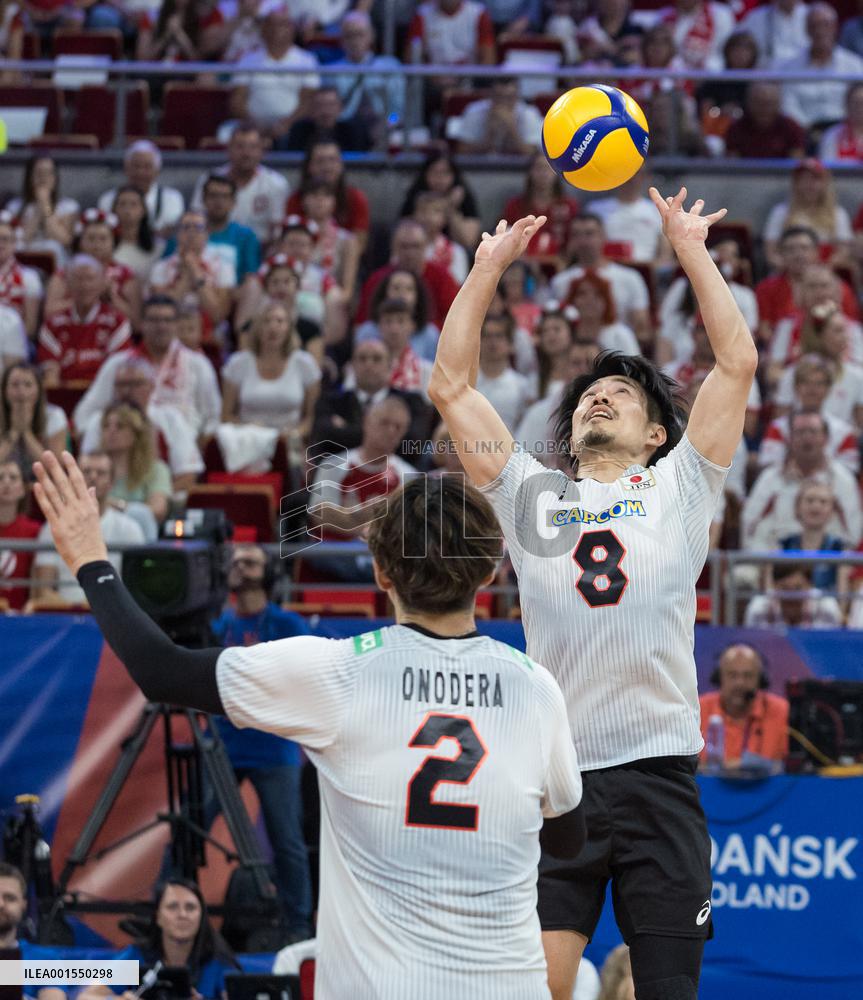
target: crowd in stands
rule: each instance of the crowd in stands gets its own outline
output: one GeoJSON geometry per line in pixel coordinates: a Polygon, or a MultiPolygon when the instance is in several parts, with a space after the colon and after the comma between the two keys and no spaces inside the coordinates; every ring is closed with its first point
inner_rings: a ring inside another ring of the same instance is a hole
{"type": "MultiPolygon", "coordinates": [[[[732,220],[712,229],[712,251],[751,329],[763,360],[750,399],[746,429],[713,530],[713,547],[798,551],[856,551],[861,544],[860,441],[863,430],[863,331],[860,321],[863,207],[838,204],[830,163],[863,156],[863,85],[830,78],[863,71],[863,15],[840,20],[835,5],[784,0],[764,4],[679,1],[665,8],[613,0],[543,4],[444,0],[397,6],[404,58],[454,67],[451,76],[432,78],[423,98],[429,153],[406,191],[394,195],[389,248],[369,247],[370,205],[342,154],[376,145],[409,98],[403,78],[374,73],[397,62],[377,46],[378,5],[366,2],[194,4],[169,0],[153,10],[132,0],[74,8],[31,1],[0,6],[0,51],[16,56],[24,28],[48,45],[73,15],[80,27],[117,27],[140,59],[236,61],[223,165],[204,171],[188,192],[164,184],[158,141],[135,139],[125,149],[123,182],[88,205],[63,196],[65,172],[44,149],[34,154],[0,218],[0,538],[47,538],[28,496],[32,464],[43,448],[74,447],[100,502],[108,542],[154,539],[169,513],[181,511],[191,490],[219,475],[248,483],[279,474],[269,533],[257,528],[257,541],[276,540],[278,496],[312,483],[311,498],[359,508],[415,473],[458,469],[458,459],[426,393],[440,327],[467,273],[482,230],[477,197],[454,154],[518,154],[525,180],[504,198],[496,213],[511,222],[526,213],[547,214],[548,222],[504,278],[483,326],[477,384],[518,439],[548,467],[570,468],[553,444],[554,412],[564,386],[603,350],[642,353],[664,366],[691,400],[714,360],[690,287],[681,276],[646,191],[646,171],[608,195],[588,199],[559,180],[538,151],[541,110],[515,77],[501,76],[454,115],[447,110],[464,85],[458,63],[492,63],[523,39],[558,39],[564,64],[690,68],[821,67],[824,79],[806,83],[744,85],[721,79],[692,89],[669,80],[627,86],[646,106],[653,139],[663,140],[659,101],[684,101],[676,132],[706,152],[798,158],[785,198],[771,207],[762,232],[732,220]],[[303,151],[298,185],[262,162],[269,148],[303,151]],[[243,66],[301,65],[303,75],[246,74],[243,66]],[[324,48],[345,70],[323,81],[315,71],[324,48]]],[[[742,590],[769,591],[745,612],[753,623],[834,624],[858,620],[854,573],[790,563],[791,573],[739,569],[742,590]],[[796,603],[786,595],[788,578],[806,593],[796,603]]],[[[4,578],[36,577],[34,588],[7,584],[0,593],[11,609],[81,596],[54,556],[17,551],[0,562],[4,578]]],[[[333,540],[360,536],[360,521],[329,522],[312,504],[309,520],[333,540]]],[[[316,569],[337,579],[368,580],[368,565],[355,556],[316,569]]]]}

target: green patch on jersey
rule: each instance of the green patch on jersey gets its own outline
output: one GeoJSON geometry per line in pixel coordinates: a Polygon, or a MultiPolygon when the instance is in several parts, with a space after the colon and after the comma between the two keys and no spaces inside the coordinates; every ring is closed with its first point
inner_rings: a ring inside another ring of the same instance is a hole
{"type": "Polygon", "coordinates": [[[355,652],[358,654],[366,653],[375,650],[383,645],[383,640],[381,630],[375,630],[375,631],[362,634],[353,637],[355,652]]]}
{"type": "Polygon", "coordinates": [[[515,659],[530,670],[533,671],[535,667],[535,663],[525,654],[511,646],[506,646],[515,659]]]}

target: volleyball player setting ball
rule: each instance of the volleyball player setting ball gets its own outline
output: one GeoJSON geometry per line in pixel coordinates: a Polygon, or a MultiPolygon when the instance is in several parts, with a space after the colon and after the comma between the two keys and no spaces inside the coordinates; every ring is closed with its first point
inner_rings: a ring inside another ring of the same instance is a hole
{"type": "MultiPolygon", "coordinates": [[[[678,386],[646,358],[605,352],[565,390],[556,418],[557,446],[571,462],[571,475],[546,469],[516,443],[489,401],[475,389],[482,322],[503,273],[520,256],[545,218],[527,217],[483,235],[472,270],[455,299],[441,333],[429,391],[457,447],[464,469],[496,510],[517,576],[528,654],[546,666],[561,684],[582,773],[588,843],[575,859],[561,861],[544,855],[539,869],[538,904],[553,1000],[571,1000],[578,963],[599,919],[610,880],[616,920],[629,947],[637,1000],[695,1000],[705,940],[712,934],[710,844],[695,777],[701,739],[694,656],[695,584],[707,556],[709,527],[733,455],[741,437],[747,399],[757,365],[757,352],[748,326],[704,244],[711,224],[725,216],[724,208],[705,216],[701,199],[685,209],[686,189],[667,199],[649,189],[667,237],[693,288],[716,359],[686,419],[678,386]]],[[[613,88],[598,86],[572,90],[551,107],[544,125],[543,145],[552,167],[583,190],[605,190],[625,181],[639,168],[647,148],[647,123],[633,99],[613,88]]]]}

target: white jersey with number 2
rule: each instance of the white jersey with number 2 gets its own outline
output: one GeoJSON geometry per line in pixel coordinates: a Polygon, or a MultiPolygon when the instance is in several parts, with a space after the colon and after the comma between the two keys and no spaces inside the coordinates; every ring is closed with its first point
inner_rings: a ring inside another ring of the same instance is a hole
{"type": "Polygon", "coordinates": [[[639,467],[609,484],[590,479],[573,482],[562,472],[548,470],[517,446],[498,478],[481,489],[498,516],[517,575],[528,654],[550,669],[564,692],[580,765],[587,771],[647,758],[698,753],[703,748],[694,657],[695,585],[707,557],[709,526],[728,471],[704,459],[685,436],[671,452],[648,469],[639,467]]]}
{"type": "Polygon", "coordinates": [[[433,1000],[547,1000],[549,995],[535,903],[541,820],[575,809],[581,799],[581,779],[560,689],[545,669],[505,644],[477,635],[444,640],[414,626],[395,625],[346,640],[300,637],[225,650],[218,659],[217,680],[225,711],[234,725],[258,728],[302,743],[318,770],[321,800],[321,875],[315,996],[320,1000],[433,1000]]]}

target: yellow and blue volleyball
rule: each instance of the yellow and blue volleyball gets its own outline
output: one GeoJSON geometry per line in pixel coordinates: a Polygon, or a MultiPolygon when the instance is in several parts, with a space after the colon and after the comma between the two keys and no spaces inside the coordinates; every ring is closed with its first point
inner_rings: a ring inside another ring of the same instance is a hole
{"type": "Polygon", "coordinates": [[[613,189],[633,177],[643,164],[649,145],[649,127],[643,111],[633,98],[617,88],[597,84],[574,88],[558,98],[545,115],[542,134],[542,149],[551,167],[574,187],[587,191],[603,191],[613,189]]]}

